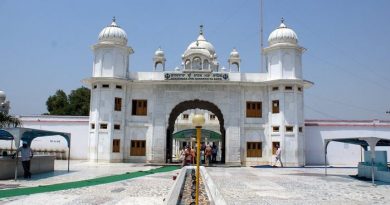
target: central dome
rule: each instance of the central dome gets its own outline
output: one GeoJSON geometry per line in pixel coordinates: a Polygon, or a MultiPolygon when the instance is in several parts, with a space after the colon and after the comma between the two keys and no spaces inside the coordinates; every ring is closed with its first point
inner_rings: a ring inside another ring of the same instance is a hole
{"type": "Polygon", "coordinates": [[[206,40],[203,34],[203,27],[201,24],[200,28],[200,32],[198,37],[196,41],[193,42],[189,45],[184,53],[184,56],[189,55],[193,53],[200,53],[209,57],[213,57],[216,55],[214,46],[209,42],[206,40]]]}
{"type": "Polygon", "coordinates": [[[215,53],[215,49],[213,45],[209,42],[207,41],[203,35],[203,33],[201,33],[198,37],[196,41],[192,42],[187,48],[187,50],[194,49],[205,49],[211,54],[209,55],[214,55],[215,53]]]}

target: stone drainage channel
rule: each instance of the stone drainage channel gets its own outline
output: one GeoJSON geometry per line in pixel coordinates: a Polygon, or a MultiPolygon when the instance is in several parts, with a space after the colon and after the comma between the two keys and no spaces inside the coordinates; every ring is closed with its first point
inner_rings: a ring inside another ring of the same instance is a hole
{"type": "MultiPolygon", "coordinates": [[[[195,166],[187,166],[182,168],[178,176],[177,177],[173,187],[170,191],[166,200],[164,204],[171,205],[190,205],[195,204],[195,189],[196,185],[195,178],[195,166]]],[[[221,205],[227,204],[208,174],[206,168],[202,166],[200,168],[200,183],[199,204],[204,205],[212,205],[216,204],[221,205]]]]}

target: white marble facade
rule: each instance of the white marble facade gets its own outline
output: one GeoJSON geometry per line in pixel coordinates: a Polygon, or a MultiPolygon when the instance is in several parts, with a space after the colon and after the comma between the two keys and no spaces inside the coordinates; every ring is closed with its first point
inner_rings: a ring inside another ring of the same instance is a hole
{"type": "Polygon", "coordinates": [[[284,164],[298,166],[305,164],[304,146],[303,89],[311,86],[311,83],[302,79],[302,71],[301,56],[304,49],[299,46],[296,34],[282,22],[268,38],[269,46],[263,50],[267,72],[260,73],[241,73],[240,56],[235,48],[228,59],[229,69],[220,68],[215,49],[211,43],[206,40],[202,26],[197,39],[189,45],[182,56],[182,67],[166,72],[164,51],[160,48],[155,52],[153,72],[134,72],[129,69],[129,55],[133,53],[133,49],[127,45],[127,36],[125,31],[117,25],[114,18],[112,24],[103,29],[99,36],[98,43],[93,46],[95,56],[92,77],[83,81],[91,87],[91,101],[89,137],[89,159],[94,161],[123,162],[121,161],[160,163],[167,162],[170,157],[171,140],[168,136],[174,131],[173,127],[177,117],[186,110],[197,109],[206,110],[215,114],[220,122],[219,132],[223,137],[223,156],[225,164],[236,165],[269,164],[274,160],[272,153],[272,142],[279,142],[283,151],[282,158],[284,164]],[[146,140],[146,156],[130,156],[131,140],[146,140]],[[251,118],[246,116],[247,102],[261,102],[261,117],[251,118]],[[247,142],[261,142],[262,157],[247,157],[247,142]],[[147,100],[147,115],[134,115],[133,100],[147,100]],[[272,104],[277,99],[279,103],[279,113],[272,113],[272,104]],[[116,138],[120,142],[119,152],[113,152],[113,142],[116,138]],[[119,98],[120,109],[114,107],[119,98]],[[160,64],[163,69],[157,69],[160,64]]]}

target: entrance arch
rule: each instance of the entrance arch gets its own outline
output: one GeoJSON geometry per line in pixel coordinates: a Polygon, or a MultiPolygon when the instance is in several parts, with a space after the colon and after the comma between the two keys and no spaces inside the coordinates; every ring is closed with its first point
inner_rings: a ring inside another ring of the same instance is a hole
{"type": "Polygon", "coordinates": [[[166,138],[166,161],[167,163],[169,159],[172,159],[172,137],[173,135],[175,122],[178,116],[183,112],[190,109],[198,109],[207,110],[215,114],[217,117],[219,121],[220,125],[221,139],[222,143],[221,150],[221,163],[225,163],[225,141],[226,132],[224,126],[224,120],[223,115],[221,111],[214,103],[197,99],[193,100],[184,101],[176,105],[172,110],[169,116],[168,123],[166,138]]]}

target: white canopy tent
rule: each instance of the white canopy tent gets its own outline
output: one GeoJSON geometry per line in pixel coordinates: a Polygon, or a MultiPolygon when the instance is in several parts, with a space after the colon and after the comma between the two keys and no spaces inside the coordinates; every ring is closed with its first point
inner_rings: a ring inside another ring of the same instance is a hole
{"type": "MultiPolygon", "coordinates": [[[[0,129],[0,140],[14,140],[17,149],[20,145],[20,141],[26,141],[30,147],[31,143],[35,138],[40,137],[51,136],[58,135],[64,137],[67,142],[68,148],[68,171],[69,173],[70,156],[71,134],[69,133],[44,130],[35,129],[27,128],[21,128],[17,127],[19,128],[6,128],[0,129]]],[[[17,171],[18,157],[16,157],[15,172],[15,181],[17,178],[17,171]]]]}

